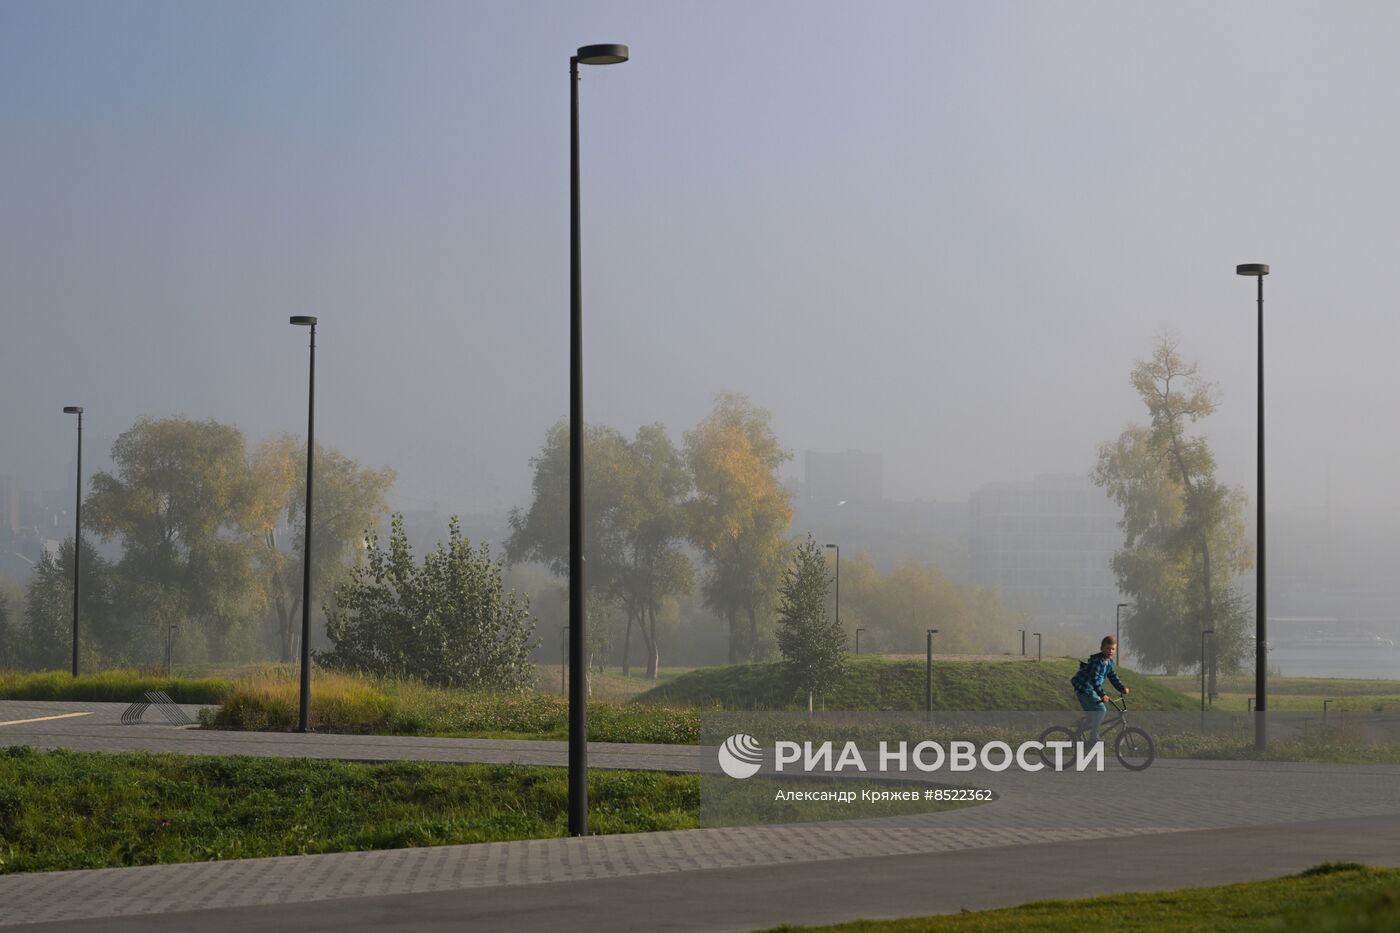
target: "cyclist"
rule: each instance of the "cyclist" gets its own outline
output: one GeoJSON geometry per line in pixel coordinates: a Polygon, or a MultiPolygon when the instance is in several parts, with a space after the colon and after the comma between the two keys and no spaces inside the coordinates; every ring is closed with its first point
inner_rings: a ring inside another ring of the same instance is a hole
{"type": "Polygon", "coordinates": [[[1103,688],[1103,682],[1106,677],[1122,695],[1130,694],[1130,689],[1123,684],[1116,674],[1116,638],[1111,635],[1103,638],[1100,652],[1081,662],[1079,671],[1071,681],[1082,708],[1086,713],[1087,723],[1091,729],[1094,743],[1100,741],[1100,728],[1106,713],[1105,702],[1107,695],[1103,688]]]}

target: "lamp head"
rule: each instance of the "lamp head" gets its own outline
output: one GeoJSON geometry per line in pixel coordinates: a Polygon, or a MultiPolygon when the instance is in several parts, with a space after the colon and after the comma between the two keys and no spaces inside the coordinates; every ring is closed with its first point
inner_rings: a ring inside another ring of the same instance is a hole
{"type": "Polygon", "coordinates": [[[606,65],[629,61],[629,51],[627,45],[617,44],[596,44],[581,47],[577,50],[576,59],[580,64],[593,65],[606,65]]]}
{"type": "Polygon", "coordinates": [[[1237,264],[1236,271],[1238,275],[1253,276],[1261,276],[1269,274],[1270,270],[1268,264],[1256,263],[1237,264]]]}
{"type": "Polygon", "coordinates": [[[304,326],[313,326],[317,324],[317,318],[314,316],[299,315],[290,317],[289,323],[293,325],[304,326]]]}
{"type": "Polygon", "coordinates": [[[73,414],[82,414],[84,410],[81,406],[65,406],[63,410],[64,413],[73,414]]]}

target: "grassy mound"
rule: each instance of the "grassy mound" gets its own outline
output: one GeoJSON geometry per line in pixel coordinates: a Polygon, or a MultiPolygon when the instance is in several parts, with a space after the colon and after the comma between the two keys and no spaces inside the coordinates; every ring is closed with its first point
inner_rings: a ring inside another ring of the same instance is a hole
{"type": "MultiPolygon", "coordinates": [[[[1077,660],[1049,659],[1041,663],[1026,661],[963,661],[934,659],[934,709],[955,710],[1045,710],[1078,709],[1069,682],[1078,669],[1077,660]]],[[[739,709],[805,709],[806,697],[797,697],[787,683],[780,662],[697,669],[639,695],[636,702],[739,709]]],[[[923,660],[888,660],[876,657],[852,658],[847,676],[835,690],[819,700],[827,710],[921,710],[926,703],[926,672],[923,660]]],[[[1124,670],[1121,677],[1132,690],[1132,709],[1184,710],[1193,708],[1191,699],[1174,689],[1124,670]]]]}
{"type": "Polygon", "coordinates": [[[145,691],[165,691],[176,703],[195,704],[218,704],[234,687],[233,681],[220,678],[183,678],[145,675],[135,670],[111,670],[93,674],[85,674],[75,678],[68,673],[55,671],[28,674],[0,672],[0,699],[49,701],[104,702],[138,702],[145,691]]]}
{"type": "Polygon", "coordinates": [[[1118,894],[1093,899],[1042,901],[1014,908],[890,921],[863,921],[824,927],[783,926],[770,933],[807,931],[829,933],[933,933],[939,931],[975,933],[1031,933],[1067,930],[1111,929],[1116,931],[1229,930],[1352,933],[1400,929],[1400,870],[1331,863],[1292,876],[1267,881],[1162,892],[1118,894]]]}

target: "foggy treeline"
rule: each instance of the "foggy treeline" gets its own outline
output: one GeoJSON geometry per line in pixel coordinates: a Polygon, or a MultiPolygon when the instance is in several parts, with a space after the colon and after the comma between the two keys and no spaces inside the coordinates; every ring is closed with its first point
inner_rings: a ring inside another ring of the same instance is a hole
{"type": "MultiPolygon", "coordinates": [[[[233,663],[296,658],[300,629],[305,473],[304,444],[284,434],[251,448],[239,428],[210,420],[143,418],[118,438],[112,449],[112,470],[93,475],[84,505],[80,658],[83,669],[160,663],[169,644],[178,663],[233,663]],[[101,555],[92,538],[120,548],[114,560],[101,555]]],[[[775,658],[774,599],[794,544],[790,496],[776,472],[790,457],[773,432],[769,414],[740,395],[721,395],[712,413],[675,442],[660,423],[641,427],[631,439],[603,425],[586,430],[586,523],[592,664],[636,667],[655,677],[662,662],[685,663],[719,641],[731,663],[775,658]]],[[[842,569],[840,618],[848,633],[862,627],[865,651],[916,651],[930,619],[941,626],[940,652],[977,652],[1005,648],[1015,618],[990,591],[952,582],[934,565],[902,561],[884,575],[868,557],[849,554],[842,569]]],[[[548,431],[533,466],[533,501],[512,511],[505,550],[510,582],[531,600],[543,657],[553,656],[554,638],[567,610],[568,430],[562,422],[548,431]]],[[[325,641],[320,617],[386,517],[394,469],[365,467],[331,448],[317,445],[313,547],[313,643],[325,641]]],[[[71,648],[72,538],[38,564],[16,605],[5,605],[2,665],[37,669],[66,668],[71,648]]]]}

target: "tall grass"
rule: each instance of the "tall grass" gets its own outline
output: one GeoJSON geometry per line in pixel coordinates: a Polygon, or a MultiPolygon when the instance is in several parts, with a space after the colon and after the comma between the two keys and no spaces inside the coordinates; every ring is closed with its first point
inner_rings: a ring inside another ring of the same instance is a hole
{"type": "MultiPolygon", "coordinates": [[[[566,738],[568,703],[554,695],[477,693],[430,687],[414,680],[382,678],[318,670],[313,673],[311,724],[315,731],[342,733],[493,737],[566,738]]],[[[288,673],[270,671],[251,675],[238,682],[217,711],[206,711],[204,722],[209,728],[257,731],[289,731],[297,726],[299,715],[299,685],[288,673]]],[[[639,706],[591,702],[589,736],[591,741],[661,743],[697,743],[700,723],[696,710],[654,706],[639,706]]]]}
{"type": "Polygon", "coordinates": [[[135,670],[112,670],[73,677],[68,673],[55,671],[36,673],[0,672],[0,699],[27,700],[57,700],[87,702],[138,702],[145,691],[165,691],[175,702],[190,704],[218,704],[233,690],[234,682],[221,678],[201,678],[195,679],[146,674],[135,670]]]}

